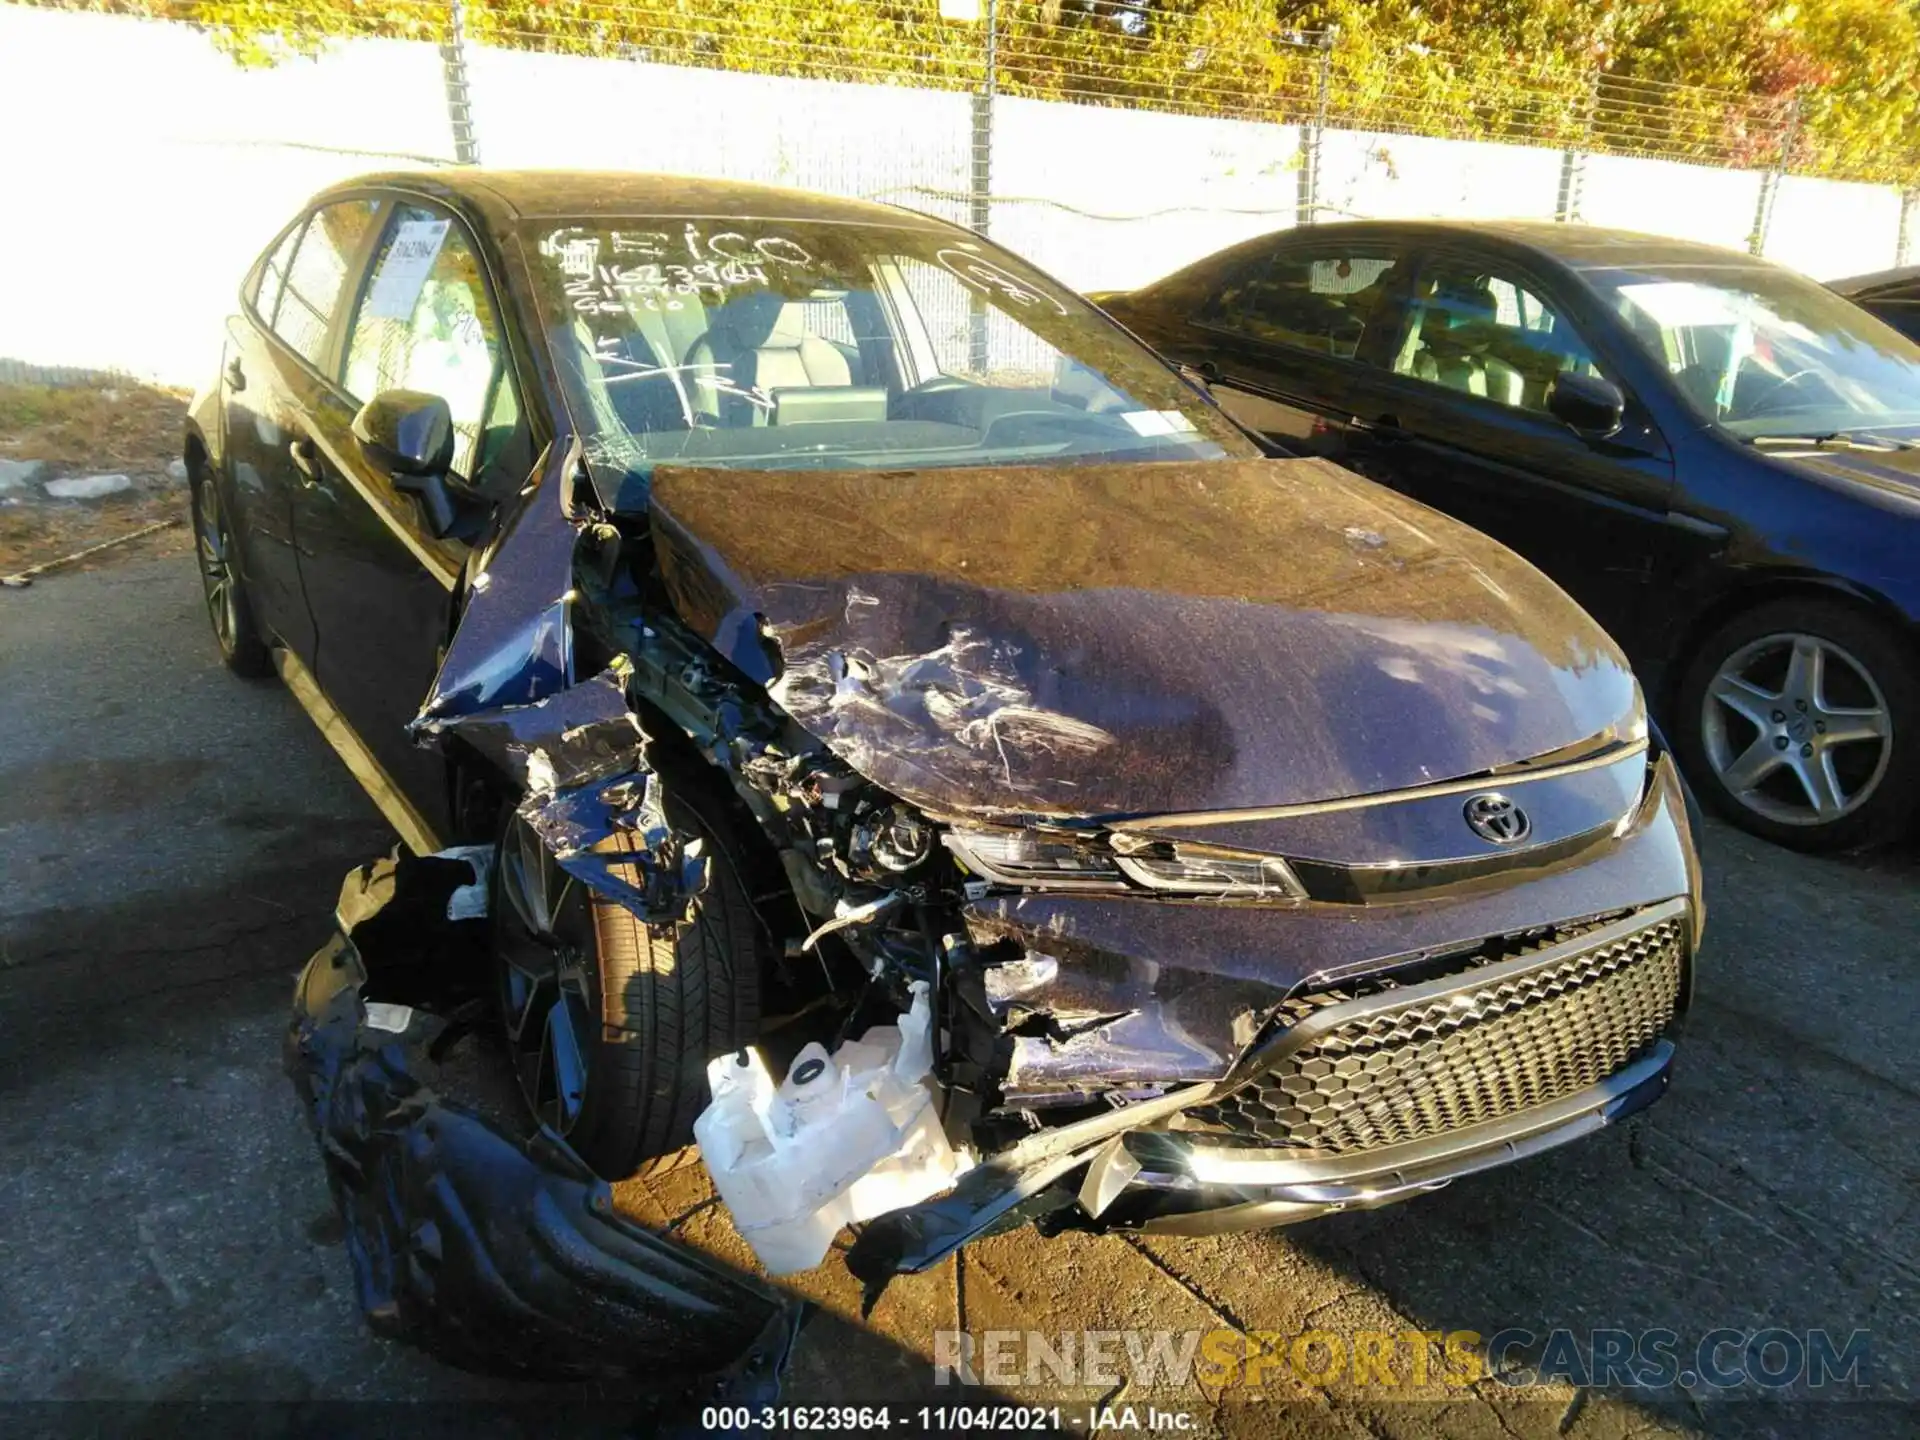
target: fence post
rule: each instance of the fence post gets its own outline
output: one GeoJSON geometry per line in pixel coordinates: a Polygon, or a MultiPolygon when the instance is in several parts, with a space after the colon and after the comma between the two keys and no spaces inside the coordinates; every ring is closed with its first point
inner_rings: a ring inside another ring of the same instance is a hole
{"type": "Polygon", "coordinates": [[[1903,267],[1914,262],[1916,227],[1920,225],[1920,185],[1910,185],[1903,190],[1896,251],[1895,267],[1903,267]]]}
{"type": "Polygon", "coordinates": [[[1319,50],[1315,115],[1302,135],[1302,163],[1297,180],[1296,223],[1311,225],[1317,217],[1322,138],[1329,112],[1331,58],[1338,27],[1330,27],[1319,34],[1316,44],[1319,50]]]}
{"type": "MultiPolygon", "coordinates": [[[[972,95],[971,174],[969,197],[969,227],[976,233],[986,237],[991,225],[993,115],[997,81],[996,0],[984,0],[983,15],[985,30],[982,82],[972,95]]],[[[973,374],[984,375],[988,365],[987,309],[983,297],[974,292],[969,302],[969,363],[973,374]]]]}
{"type": "Polygon", "coordinates": [[[1579,139],[1563,150],[1558,198],[1555,218],[1559,223],[1578,222],[1581,218],[1581,208],[1586,160],[1591,147],[1596,118],[1601,72],[1596,70],[1591,73],[1583,101],[1579,139]]]}
{"type": "Polygon", "coordinates": [[[441,46],[445,98],[454,145],[456,164],[477,165],[480,157],[470,103],[464,20],[465,0],[450,0],[447,37],[441,46]]]}
{"type": "Polygon", "coordinates": [[[1762,175],[1753,227],[1748,240],[1749,253],[1755,256],[1763,255],[1775,199],[1796,145],[1801,117],[1801,96],[1796,91],[1789,106],[1784,134],[1774,165],[1762,175]]]}

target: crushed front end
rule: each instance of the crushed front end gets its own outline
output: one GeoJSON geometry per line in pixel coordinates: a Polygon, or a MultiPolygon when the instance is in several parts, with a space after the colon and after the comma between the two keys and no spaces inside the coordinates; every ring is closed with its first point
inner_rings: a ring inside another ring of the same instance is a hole
{"type": "MultiPolygon", "coordinates": [[[[1328,511],[1290,534],[1301,568],[1338,580],[1359,617],[1249,596],[1085,595],[1103,576],[1078,580],[969,547],[964,523],[919,531],[949,537],[939,578],[916,555],[871,569],[769,521],[808,488],[831,511],[851,493],[888,536],[910,533],[891,506],[940,503],[944,477],[918,475],[894,497],[866,480],[755,478],[768,504],[742,507],[738,476],[659,471],[649,537],[666,606],[634,605],[625,646],[648,699],[728,769],[791,876],[806,932],[796,954],[845,953],[888,1009],[906,1009],[910,984],[932,987],[940,1109],[950,1138],[980,1159],[947,1195],[873,1219],[848,1258],[870,1289],[1012,1219],[1046,1213],[1050,1224],[1193,1231],[1270,1225],[1388,1202],[1593,1132],[1663,1093],[1702,926],[1699,880],[1684,792],[1622,663],[1560,594],[1524,568],[1430,562],[1416,594],[1388,514],[1328,511]],[[1320,725],[1287,754],[1243,742],[1256,724],[1320,725]],[[1368,733],[1399,717],[1436,733],[1383,742],[1368,733]],[[1290,689],[1261,662],[1283,652],[1307,679],[1290,689]]],[[[1051,479],[1084,525],[1115,503],[1096,478],[1051,479]]],[[[1209,500],[1232,513],[1232,479],[1213,466],[1209,500]]]]}

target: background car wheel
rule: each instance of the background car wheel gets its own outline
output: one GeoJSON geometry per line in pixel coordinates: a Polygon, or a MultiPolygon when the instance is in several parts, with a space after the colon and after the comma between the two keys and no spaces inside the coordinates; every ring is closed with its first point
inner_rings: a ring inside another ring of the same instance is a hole
{"type": "Polygon", "coordinates": [[[1810,851],[1838,850],[1884,842],[1906,831],[1920,792],[1920,697],[1905,650],[1886,627],[1840,603],[1796,600],[1772,602],[1733,618],[1707,638],[1687,672],[1675,717],[1682,757],[1702,798],[1740,826],[1779,844],[1810,851]]]}
{"type": "MultiPolygon", "coordinates": [[[[558,867],[535,833],[516,817],[508,820],[495,878],[495,943],[499,993],[506,1037],[523,1095],[537,1117],[563,1135],[597,1173],[612,1180],[675,1163],[691,1141],[693,1121],[708,1102],[707,1062],[756,1038],[763,959],[761,933],[733,858],[724,847],[725,823],[710,821],[685,800],[669,794],[666,811],[677,826],[706,838],[709,879],[688,920],[657,935],[628,909],[595,894],[558,867]]],[[[637,851],[636,837],[620,831],[596,848],[604,853],[637,851]]]]}
{"type": "Polygon", "coordinates": [[[270,650],[257,629],[236,561],[236,550],[214,476],[204,461],[190,462],[190,499],[198,560],[209,617],[224,664],[236,674],[249,678],[267,678],[275,673],[270,650]]]}

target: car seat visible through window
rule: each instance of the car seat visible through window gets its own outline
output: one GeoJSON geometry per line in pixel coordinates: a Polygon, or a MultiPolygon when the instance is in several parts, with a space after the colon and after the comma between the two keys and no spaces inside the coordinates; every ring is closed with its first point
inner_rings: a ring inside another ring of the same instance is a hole
{"type": "Polygon", "coordinates": [[[849,360],[834,344],[807,331],[804,304],[787,301],[776,292],[763,291],[735,298],[717,312],[710,330],[689,349],[687,360],[693,376],[697,415],[704,421],[730,428],[768,424],[774,391],[785,388],[844,387],[854,383],[849,360]]]}

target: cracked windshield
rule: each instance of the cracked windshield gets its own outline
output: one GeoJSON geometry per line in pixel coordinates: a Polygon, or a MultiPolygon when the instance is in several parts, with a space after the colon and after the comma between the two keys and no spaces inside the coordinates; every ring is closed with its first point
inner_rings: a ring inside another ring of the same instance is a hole
{"type": "Polygon", "coordinates": [[[1207,459],[1256,456],[1256,448],[1201,396],[1071,293],[992,247],[931,228],[673,219],[541,223],[523,236],[535,256],[543,318],[602,498],[625,509],[644,503],[650,470],[663,461],[764,469],[990,465],[1207,459]]]}

